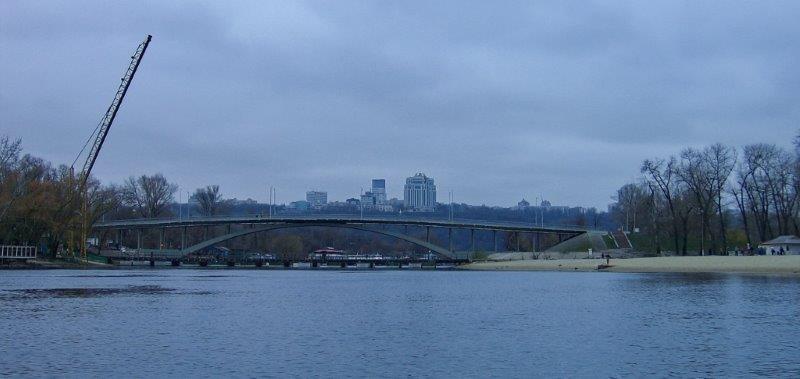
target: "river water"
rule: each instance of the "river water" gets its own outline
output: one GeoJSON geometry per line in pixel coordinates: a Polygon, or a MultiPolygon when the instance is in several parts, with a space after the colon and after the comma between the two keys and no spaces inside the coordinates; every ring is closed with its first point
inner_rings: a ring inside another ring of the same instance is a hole
{"type": "Polygon", "coordinates": [[[575,377],[635,377],[648,376],[709,377],[800,376],[800,278],[780,276],[583,273],[556,272],[354,271],[140,269],[136,270],[106,270],[0,271],[0,376],[141,377],[258,377],[262,376],[387,377],[521,377],[542,376],[575,377]]]}

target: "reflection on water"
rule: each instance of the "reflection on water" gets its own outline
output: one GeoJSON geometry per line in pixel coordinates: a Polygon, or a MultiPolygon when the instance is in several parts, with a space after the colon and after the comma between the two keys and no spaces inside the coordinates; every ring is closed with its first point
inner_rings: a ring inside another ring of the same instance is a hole
{"type": "Polygon", "coordinates": [[[24,289],[7,291],[9,296],[3,296],[3,300],[41,299],[46,298],[61,297],[68,298],[72,297],[81,298],[116,295],[134,294],[138,295],[147,294],[160,294],[174,291],[174,290],[155,285],[145,285],[141,286],[130,286],[119,288],[62,288],[40,289],[24,289]]]}
{"type": "Polygon", "coordinates": [[[356,275],[345,272],[250,270],[226,272],[182,269],[140,270],[132,271],[30,271],[0,272],[0,352],[0,375],[29,376],[170,376],[174,377],[243,376],[430,376],[434,377],[627,376],[800,376],[800,277],[709,274],[622,274],[608,273],[363,271],[356,275]]]}

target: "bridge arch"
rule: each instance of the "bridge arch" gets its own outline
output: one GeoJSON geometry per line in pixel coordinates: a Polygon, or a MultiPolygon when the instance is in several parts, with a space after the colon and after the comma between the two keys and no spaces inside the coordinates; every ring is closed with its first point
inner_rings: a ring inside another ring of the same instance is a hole
{"type": "Polygon", "coordinates": [[[281,229],[312,227],[322,227],[343,228],[364,231],[388,236],[403,240],[434,252],[446,258],[454,259],[455,255],[449,250],[426,241],[400,233],[384,230],[377,230],[358,225],[334,223],[321,223],[317,224],[291,224],[273,225],[265,227],[241,230],[207,240],[181,250],[181,255],[190,254],[223,242],[239,237],[251,234],[281,229]]]}

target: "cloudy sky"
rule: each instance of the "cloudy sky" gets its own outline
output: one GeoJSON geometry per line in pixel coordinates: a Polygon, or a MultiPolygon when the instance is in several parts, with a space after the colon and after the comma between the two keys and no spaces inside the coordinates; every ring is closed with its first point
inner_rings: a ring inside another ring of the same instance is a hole
{"type": "Polygon", "coordinates": [[[106,182],[120,182],[130,175],[161,172],[186,192],[207,184],[220,184],[225,196],[267,200],[267,186],[276,185],[279,201],[298,200],[310,189],[327,190],[332,200],[354,196],[374,178],[386,178],[389,195],[402,198],[404,178],[421,171],[435,178],[442,201],[452,189],[458,202],[507,206],[542,195],[556,204],[605,207],[618,186],[637,177],[642,159],[676,153],[683,147],[718,142],[739,145],[757,141],[789,146],[800,125],[800,1],[519,1],[408,1],[226,2],[204,3],[168,1],[100,2],[3,0],[0,9],[0,134],[21,138],[26,151],[58,163],[70,163],[109,104],[137,44],[149,33],[154,37],[96,165],[94,174],[106,182]]]}

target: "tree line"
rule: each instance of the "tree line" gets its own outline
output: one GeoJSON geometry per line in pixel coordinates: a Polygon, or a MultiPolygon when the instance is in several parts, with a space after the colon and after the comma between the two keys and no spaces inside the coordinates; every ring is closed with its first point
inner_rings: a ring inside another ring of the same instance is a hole
{"type": "Polygon", "coordinates": [[[800,137],[795,138],[793,151],[772,144],[756,143],[737,148],[718,143],[701,148],[685,148],[676,156],[648,159],[641,164],[641,180],[623,185],[617,192],[611,209],[612,217],[625,230],[639,229],[642,235],[649,239],[649,247],[657,253],[668,250],[684,255],[691,251],[714,254],[724,254],[733,249],[746,250],[781,235],[800,233],[800,137]]]}
{"type": "MultiPolygon", "coordinates": [[[[103,219],[152,218],[171,216],[177,185],[167,180],[161,173],[127,178],[122,185],[110,184],[104,185],[92,176],[86,181],[85,196],[78,193],[78,174],[71,167],[64,165],[55,166],[46,160],[24,153],[20,139],[13,140],[6,136],[0,136],[0,244],[29,245],[38,245],[43,242],[51,252],[59,248],[78,248],[80,235],[80,224],[84,219],[91,225],[103,219]]],[[[196,189],[193,198],[196,207],[195,212],[207,216],[218,214],[225,205],[217,185],[196,189]]]]}

